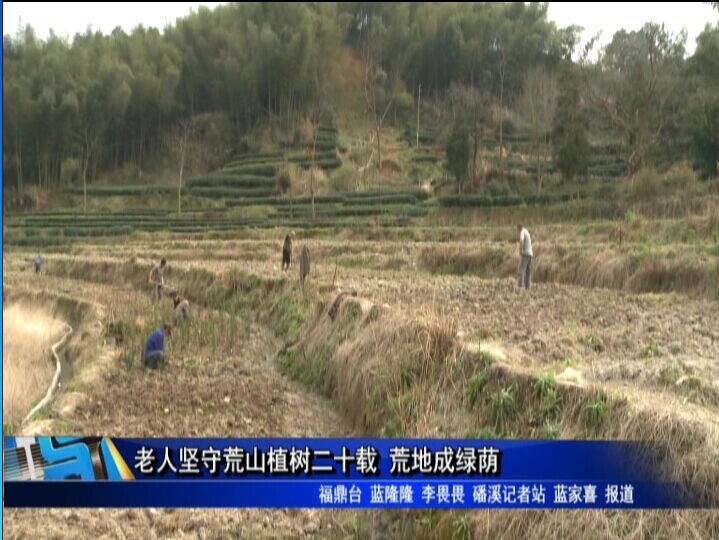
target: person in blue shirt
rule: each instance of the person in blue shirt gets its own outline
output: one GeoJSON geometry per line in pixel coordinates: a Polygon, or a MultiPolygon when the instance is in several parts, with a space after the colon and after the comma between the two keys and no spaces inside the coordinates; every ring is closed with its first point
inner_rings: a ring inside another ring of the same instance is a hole
{"type": "Polygon", "coordinates": [[[166,323],[150,334],[146,342],[145,347],[142,353],[142,362],[145,367],[155,369],[165,362],[164,349],[164,342],[165,338],[170,338],[172,333],[172,326],[166,323]]]}

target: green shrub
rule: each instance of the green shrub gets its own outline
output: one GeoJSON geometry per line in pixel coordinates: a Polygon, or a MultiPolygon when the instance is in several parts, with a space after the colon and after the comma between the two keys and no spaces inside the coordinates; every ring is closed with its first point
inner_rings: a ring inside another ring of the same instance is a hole
{"type": "Polygon", "coordinates": [[[582,414],[585,424],[586,425],[591,428],[598,428],[603,422],[608,409],[608,406],[606,400],[606,396],[601,392],[597,397],[587,400],[582,409],[582,414]]]}
{"type": "Polygon", "coordinates": [[[630,195],[636,200],[644,200],[654,198],[659,195],[661,188],[661,179],[656,170],[650,168],[646,168],[641,170],[635,175],[630,184],[630,195]]]}
{"type": "MultiPolygon", "coordinates": [[[[118,185],[105,185],[101,186],[87,186],[87,195],[95,197],[118,196],[133,196],[154,195],[173,194],[177,192],[177,187],[164,185],[128,185],[124,186],[118,185]]],[[[65,192],[72,195],[83,195],[83,186],[72,186],[65,189],[65,192]]]]}
{"type": "Polygon", "coordinates": [[[558,424],[547,421],[544,424],[542,428],[541,435],[542,439],[556,439],[559,435],[560,429],[558,424]]]}
{"type": "Polygon", "coordinates": [[[275,179],[272,177],[258,175],[229,173],[220,171],[209,173],[210,174],[193,177],[187,180],[186,187],[191,189],[197,187],[224,187],[247,188],[256,188],[261,187],[268,188],[275,185],[275,179]]]}
{"type": "Polygon", "coordinates": [[[487,407],[487,418],[496,428],[503,430],[514,415],[516,410],[516,402],[514,388],[515,387],[511,386],[508,388],[501,389],[492,396],[487,407]]]}
{"type": "Polygon", "coordinates": [[[257,163],[259,164],[252,164],[240,165],[229,167],[225,167],[220,171],[227,173],[243,174],[248,175],[270,176],[274,177],[276,173],[277,164],[257,163]]]}
{"type": "Polygon", "coordinates": [[[273,194],[275,189],[273,179],[272,187],[242,188],[212,187],[200,187],[188,189],[188,192],[192,195],[198,197],[221,198],[229,197],[230,198],[252,198],[267,197],[273,194]]]}
{"type": "Polygon", "coordinates": [[[690,189],[698,183],[698,176],[689,163],[684,161],[675,164],[664,174],[663,181],[664,185],[673,190],[677,190],[679,189],[686,190],[690,189]]]}
{"type": "Polygon", "coordinates": [[[532,378],[532,389],[534,397],[538,399],[542,399],[552,390],[556,390],[556,383],[553,375],[548,372],[543,372],[536,375],[532,378]]]}
{"type": "Polygon", "coordinates": [[[477,359],[480,369],[485,370],[489,368],[493,364],[497,361],[496,360],[493,355],[489,352],[485,350],[480,349],[477,353],[477,359]]]}
{"type": "Polygon", "coordinates": [[[594,334],[589,334],[586,339],[587,343],[591,349],[595,352],[599,353],[604,351],[604,346],[600,338],[594,334]]]}
{"type": "Polygon", "coordinates": [[[643,347],[640,353],[641,357],[647,359],[656,358],[660,356],[660,350],[656,344],[651,344],[643,347]]]}
{"type": "Polygon", "coordinates": [[[465,397],[470,408],[473,408],[477,402],[488,381],[488,377],[486,371],[483,370],[476,373],[469,378],[465,390],[465,397]]]}
{"type": "Polygon", "coordinates": [[[494,197],[504,197],[512,195],[512,191],[507,182],[489,181],[488,187],[490,194],[494,197]]]}
{"type": "Polygon", "coordinates": [[[345,205],[372,205],[395,204],[400,204],[413,205],[418,203],[417,198],[412,195],[394,194],[389,194],[384,196],[370,197],[357,197],[345,200],[345,205]]]}

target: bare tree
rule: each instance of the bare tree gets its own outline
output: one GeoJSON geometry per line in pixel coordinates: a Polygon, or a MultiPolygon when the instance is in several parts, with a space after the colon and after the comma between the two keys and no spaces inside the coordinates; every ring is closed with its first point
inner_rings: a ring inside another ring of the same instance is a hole
{"type": "Polygon", "coordinates": [[[598,62],[594,66],[588,63],[587,58],[597,39],[592,40],[585,49],[582,59],[586,97],[591,103],[605,112],[617,129],[622,133],[629,171],[632,176],[643,164],[650,149],[661,141],[662,134],[670,120],[670,115],[663,114],[667,103],[676,96],[682,78],[677,75],[683,57],[686,31],[674,37],[662,26],[648,22],[641,30],[633,32],[619,31],[602,51],[598,62]]]}
{"type": "Polygon", "coordinates": [[[316,154],[317,142],[322,113],[322,106],[320,96],[318,92],[318,97],[315,105],[310,115],[310,120],[312,127],[311,163],[311,166],[309,172],[309,177],[311,204],[311,211],[313,220],[316,216],[315,211],[315,187],[314,182],[315,178],[316,154]]]}
{"type": "Polygon", "coordinates": [[[504,109],[504,86],[507,63],[507,57],[505,47],[500,41],[498,45],[500,53],[499,70],[500,89],[499,100],[499,148],[500,170],[500,175],[504,177],[503,143],[503,131],[504,109]]]}
{"type": "Polygon", "coordinates": [[[91,165],[99,148],[100,144],[101,129],[97,129],[89,122],[83,122],[80,127],[77,134],[79,139],[82,154],[81,171],[83,183],[83,213],[87,213],[87,180],[91,169],[91,165]]]}
{"type": "Polygon", "coordinates": [[[525,74],[523,86],[523,92],[520,102],[520,108],[531,125],[531,132],[534,155],[537,171],[537,191],[542,192],[544,165],[548,161],[550,149],[549,140],[552,122],[557,101],[558,89],[556,79],[549,74],[543,67],[536,67],[525,74]]]}
{"type": "Polygon", "coordinates": [[[182,210],[182,199],[183,177],[186,167],[190,158],[190,153],[193,135],[195,130],[195,126],[190,118],[180,121],[176,127],[168,132],[165,139],[165,142],[168,152],[179,168],[178,187],[178,215],[182,210]]]}
{"type": "Polygon", "coordinates": [[[383,111],[381,108],[381,96],[384,92],[382,87],[383,79],[386,77],[383,71],[378,69],[373,69],[371,62],[368,61],[366,71],[365,69],[364,87],[367,106],[373,122],[374,132],[373,136],[376,142],[377,158],[377,169],[381,169],[381,131],[383,123],[394,99],[394,94],[389,97],[383,111]]]}

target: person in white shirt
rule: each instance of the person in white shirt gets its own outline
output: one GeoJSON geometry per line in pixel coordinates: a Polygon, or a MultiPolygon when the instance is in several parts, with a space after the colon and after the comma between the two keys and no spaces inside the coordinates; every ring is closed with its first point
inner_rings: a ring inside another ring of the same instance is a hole
{"type": "Polygon", "coordinates": [[[522,285],[529,290],[531,283],[531,264],[533,253],[531,243],[531,238],[529,232],[521,224],[517,224],[517,231],[519,235],[520,264],[518,270],[518,285],[521,289],[522,285]]]}

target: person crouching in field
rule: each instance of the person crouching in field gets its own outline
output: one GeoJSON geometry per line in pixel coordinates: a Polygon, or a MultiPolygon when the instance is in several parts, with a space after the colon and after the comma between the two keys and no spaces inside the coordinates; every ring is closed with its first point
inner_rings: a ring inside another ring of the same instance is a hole
{"type": "Polygon", "coordinates": [[[151,271],[149,275],[148,281],[152,286],[152,300],[159,300],[161,296],[162,290],[165,284],[163,275],[164,269],[166,265],[166,259],[162,258],[159,265],[155,266],[151,271]]]}
{"type": "Polygon", "coordinates": [[[182,298],[177,291],[173,291],[170,293],[170,297],[173,303],[173,310],[174,324],[177,325],[180,320],[185,320],[188,316],[188,312],[190,301],[182,298]]]}
{"type": "Polygon", "coordinates": [[[164,346],[164,342],[165,338],[170,338],[172,334],[172,325],[167,323],[159,327],[149,335],[142,353],[142,362],[145,367],[152,369],[156,369],[165,363],[164,346]]]}
{"type": "Polygon", "coordinates": [[[285,271],[289,269],[291,264],[292,256],[292,239],[290,234],[288,234],[285,239],[282,251],[282,270],[285,271]]]}
{"type": "Polygon", "coordinates": [[[529,232],[520,223],[516,226],[519,237],[520,262],[518,270],[518,285],[521,289],[523,285],[527,289],[529,289],[531,284],[531,265],[533,254],[531,243],[531,238],[529,232]]]}

